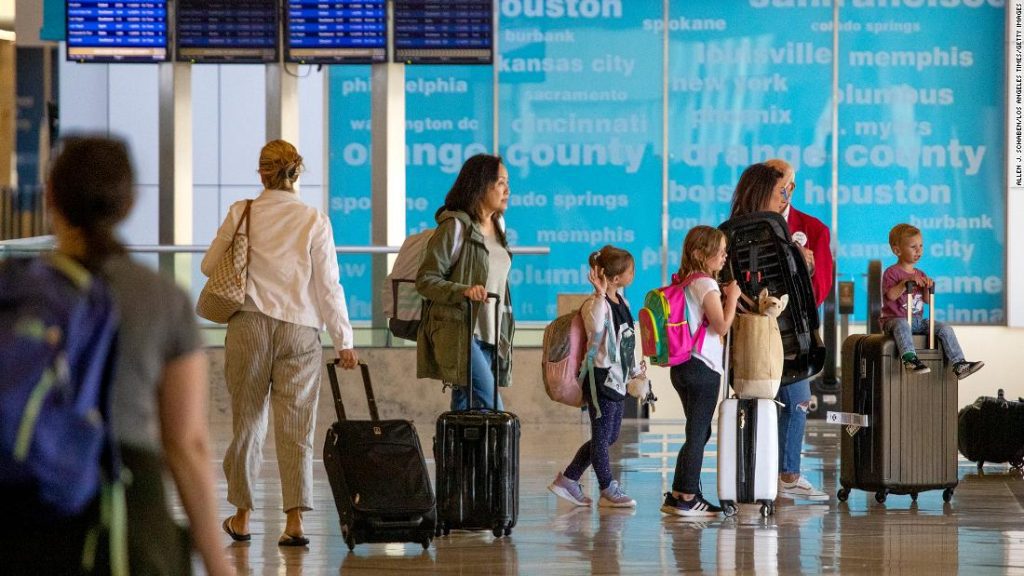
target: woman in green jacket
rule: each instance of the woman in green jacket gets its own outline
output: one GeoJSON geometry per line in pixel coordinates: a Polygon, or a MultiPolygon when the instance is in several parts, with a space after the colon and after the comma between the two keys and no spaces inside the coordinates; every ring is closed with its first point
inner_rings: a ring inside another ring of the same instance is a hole
{"type": "Polygon", "coordinates": [[[416,287],[424,299],[422,318],[417,336],[417,377],[441,380],[453,386],[451,410],[468,409],[467,358],[472,358],[473,407],[504,409],[500,398],[494,407],[495,387],[492,362],[495,346],[498,352],[498,386],[509,386],[514,325],[508,283],[511,258],[505,233],[503,215],[507,208],[509,195],[508,172],[499,156],[478,153],[466,161],[436,216],[437,228],[429,241],[417,277],[416,287]],[[493,303],[485,302],[487,292],[502,295],[499,326],[494,325],[493,303]],[[473,338],[469,338],[466,317],[466,306],[472,306],[473,338]]]}

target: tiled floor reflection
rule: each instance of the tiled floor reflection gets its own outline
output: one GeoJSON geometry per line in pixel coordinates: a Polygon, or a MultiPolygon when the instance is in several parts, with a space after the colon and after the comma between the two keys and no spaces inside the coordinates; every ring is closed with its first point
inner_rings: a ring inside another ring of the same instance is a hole
{"type": "MultiPolygon", "coordinates": [[[[613,459],[615,475],[639,504],[636,510],[576,509],[558,501],[545,488],[588,435],[588,427],[575,425],[523,426],[520,519],[511,537],[496,540],[487,532],[459,532],[436,540],[427,552],[418,545],[361,545],[351,554],[341,539],[337,516],[321,462],[316,462],[316,510],[306,515],[309,549],[279,548],[275,543],[283,527],[276,462],[269,458],[264,467],[260,509],[254,512],[251,543],[233,544],[223,535],[226,550],[242,575],[403,574],[501,575],[582,574],[671,574],[703,572],[725,574],[952,574],[987,574],[1024,573],[1024,479],[1002,466],[990,466],[987,474],[979,476],[973,463],[961,462],[961,481],[950,504],[943,504],[940,491],[922,493],[915,504],[906,496],[890,496],[884,505],[877,504],[871,494],[855,490],[846,504],[779,500],[775,517],[760,518],[757,506],[742,507],[737,517],[704,521],[666,519],[659,511],[662,491],[667,490],[682,437],[682,423],[625,422],[613,459]]],[[[838,428],[813,422],[808,430],[804,460],[809,479],[834,495],[838,479],[838,428]]],[[[716,501],[716,448],[714,436],[706,452],[702,481],[706,494],[716,501]]],[[[221,455],[228,439],[228,429],[215,429],[215,450],[221,455]]],[[[218,486],[222,518],[232,511],[223,498],[227,488],[222,479],[218,486]]],[[[429,458],[431,425],[419,423],[421,436],[429,458]]],[[[592,475],[583,479],[592,496],[597,496],[592,475]]]]}

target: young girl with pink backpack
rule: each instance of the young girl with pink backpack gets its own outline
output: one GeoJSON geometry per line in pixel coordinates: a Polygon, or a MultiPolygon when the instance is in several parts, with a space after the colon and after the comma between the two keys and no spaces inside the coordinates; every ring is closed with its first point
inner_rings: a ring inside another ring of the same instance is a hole
{"type": "Polygon", "coordinates": [[[601,491],[599,505],[610,507],[634,507],[637,503],[625,493],[612,475],[608,452],[619,436],[624,403],[630,381],[636,379],[646,379],[637,347],[636,325],[623,291],[632,283],[635,273],[634,258],[628,251],[608,245],[590,255],[590,270],[589,279],[595,290],[579,309],[586,330],[588,355],[584,363],[591,363],[582,376],[583,399],[587,407],[591,424],[591,439],[580,446],[573,460],[548,487],[551,492],[577,506],[589,506],[593,502],[585,493],[580,479],[588,467],[593,466],[601,491]]]}
{"type": "Polygon", "coordinates": [[[674,282],[689,282],[686,288],[686,300],[689,316],[707,323],[705,336],[686,361],[671,366],[670,373],[671,382],[681,399],[685,416],[685,441],[678,454],[671,490],[665,496],[661,511],[667,514],[682,516],[717,516],[722,509],[706,500],[701,491],[700,476],[705,445],[710,437],[712,419],[718,400],[724,368],[724,345],[722,336],[728,333],[735,316],[740,289],[734,280],[721,287],[716,279],[726,262],[726,236],[716,228],[700,225],[690,229],[684,241],[680,270],[674,278],[674,282]]]}

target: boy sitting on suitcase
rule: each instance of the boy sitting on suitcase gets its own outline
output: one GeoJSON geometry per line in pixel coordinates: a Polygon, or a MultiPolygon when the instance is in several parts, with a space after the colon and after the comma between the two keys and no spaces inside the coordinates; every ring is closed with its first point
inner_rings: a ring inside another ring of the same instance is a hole
{"type": "MultiPolygon", "coordinates": [[[[883,331],[894,338],[905,368],[914,374],[927,374],[931,370],[918,357],[912,341],[912,334],[927,334],[928,326],[923,317],[924,304],[930,301],[929,290],[934,284],[933,280],[915,266],[923,254],[923,238],[920,230],[910,224],[902,223],[892,228],[889,234],[890,247],[898,259],[897,263],[886,269],[882,279],[883,304],[880,317],[883,331]],[[912,326],[908,321],[908,301],[912,310],[912,326]]],[[[946,357],[952,363],[955,376],[960,380],[974,373],[983,367],[984,363],[980,361],[972,362],[966,361],[951,326],[935,321],[935,334],[942,343],[946,357]]]]}

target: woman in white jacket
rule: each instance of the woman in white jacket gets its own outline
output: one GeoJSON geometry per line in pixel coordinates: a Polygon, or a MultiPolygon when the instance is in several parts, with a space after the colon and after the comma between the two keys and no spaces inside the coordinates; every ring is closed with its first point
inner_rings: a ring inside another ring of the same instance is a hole
{"type": "Polygon", "coordinates": [[[590,272],[589,278],[596,292],[584,302],[580,311],[587,334],[589,356],[584,361],[585,375],[582,381],[584,396],[591,422],[591,439],[581,446],[569,466],[557,475],[548,490],[577,506],[588,506],[593,502],[584,492],[580,479],[588,467],[593,466],[601,491],[599,506],[634,507],[637,503],[622,491],[618,481],[612,478],[608,452],[619,436],[624,402],[627,395],[627,383],[634,378],[645,378],[636,349],[636,329],[634,319],[622,291],[633,282],[635,271],[634,258],[628,251],[607,245],[589,257],[590,272]]]}
{"type": "Polygon", "coordinates": [[[236,202],[230,209],[201,265],[203,273],[209,275],[229,246],[243,214],[248,208],[250,249],[245,303],[229,320],[225,342],[225,378],[231,398],[233,438],[223,460],[228,487],[228,501],[236,507],[236,513],[223,521],[222,528],[235,541],[250,541],[249,518],[254,502],[268,420],[268,411],[273,411],[278,463],[286,522],[279,546],[305,546],[309,542],[303,532],[302,512],[312,509],[313,439],[323,359],[320,331],[326,325],[343,368],[353,369],[358,361],[339,274],[330,219],[319,210],[302,202],[294,187],[303,167],[302,158],[291,143],[274,139],[261,149],[259,171],[265,190],[253,201],[236,202]]]}

